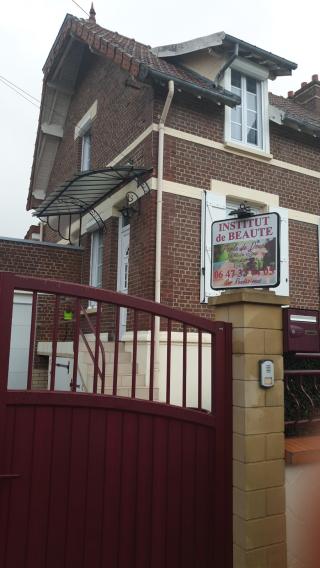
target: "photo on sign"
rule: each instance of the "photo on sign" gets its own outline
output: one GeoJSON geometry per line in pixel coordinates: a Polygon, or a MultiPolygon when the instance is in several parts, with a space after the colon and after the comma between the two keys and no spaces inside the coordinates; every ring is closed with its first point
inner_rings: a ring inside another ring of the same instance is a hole
{"type": "Polygon", "coordinates": [[[218,221],[212,224],[212,263],[211,286],[215,290],[223,289],[249,287],[276,287],[280,284],[279,249],[279,216],[276,212],[243,218],[235,218],[218,221]]]}

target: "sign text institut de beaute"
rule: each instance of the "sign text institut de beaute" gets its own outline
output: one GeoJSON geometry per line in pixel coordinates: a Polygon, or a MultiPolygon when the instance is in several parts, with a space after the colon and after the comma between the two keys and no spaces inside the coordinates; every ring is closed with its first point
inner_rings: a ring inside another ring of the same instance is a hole
{"type": "Polygon", "coordinates": [[[278,213],[269,213],[245,218],[229,219],[219,221],[212,223],[212,263],[211,286],[215,289],[222,289],[248,287],[275,287],[279,285],[280,278],[279,257],[279,227],[280,221],[278,213]]]}

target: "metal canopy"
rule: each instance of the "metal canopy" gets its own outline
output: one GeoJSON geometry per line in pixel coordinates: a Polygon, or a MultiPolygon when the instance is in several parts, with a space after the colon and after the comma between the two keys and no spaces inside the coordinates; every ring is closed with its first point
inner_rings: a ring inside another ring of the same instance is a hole
{"type": "Polygon", "coordinates": [[[133,180],[137,180],[137,183],[142,183],[148,175],[152,172],[152,168],[139,168],[129,165],[123,165],[96,170],[90,170],[76,175],[71,179],[66,181],[47,196],[42,203],[35,211],[33,215],[37,217],[58,217],[66,215],[78,215],[82,216],[91,211],[101,202],[106,198],[111,196],[113,193],[133,180]]]}

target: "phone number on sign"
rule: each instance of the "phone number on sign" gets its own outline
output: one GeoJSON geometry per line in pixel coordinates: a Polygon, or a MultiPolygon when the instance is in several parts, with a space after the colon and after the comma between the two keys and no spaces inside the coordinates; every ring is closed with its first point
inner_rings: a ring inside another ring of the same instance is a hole
{"type": "Polygon", "coordinates": [[[253,275],[260,275],[269,276],[274,275],[275,271],[272,267],[267,267],[262,270],[254,269],[250,270],[240,269],[234,270],[236,269],[230,269],[225,272],[220,270],[221,271],[214,271],[213,275],[215,280],[220,280],[226,278],[230,279],[234,278],[238,278],[243,276],[247,276],[250,272],[253,275]]]}

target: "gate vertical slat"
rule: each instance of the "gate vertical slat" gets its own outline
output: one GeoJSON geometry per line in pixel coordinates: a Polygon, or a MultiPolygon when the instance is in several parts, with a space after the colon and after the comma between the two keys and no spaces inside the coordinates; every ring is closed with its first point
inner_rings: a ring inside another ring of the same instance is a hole
{"type": "Polygon", "coordinates": [[[67,524],[69,485],[69,465],[71,453],[72,413],[68,407],[55,408],[55,424],[52,442],[51,481],[51,489],[49,507],[48,530],[46,544],[46,568],[55,568],[58,566],[64,566],[65,554],[64,556],[67,524]]]}
{"type": "Polygon", "coordinates": [[[15,483],[14,490],[10,496],[10,508],[7,523],[7,540],[6,538],[7,552],[6,559],[4,563],[4,568],[24,566],[27,541],[27,537],[30,511],[29,507],[31,486],[30,480],[32,469],[32,461],[34,442],[34,420],[36,411],[34,407],[22,407],[16,409],[16,420],[15,420],[13,457],[11,465],[14,471],[20,475],[19,479],[10,483],[15,483]],[[19,535],[19,546],[17,546],[17,535],[19,535]],[[20,513],[13,516],[12,512],[18,512],[20,513]]]}
{"type": "Polygon", "coordinates": [[[136,385],[137,363],[137,342],[138,320],[138,315],[137,310],[134,310],[133,325],[133,349],[132,370],[132,380],[131,397],[135,399],[136,393],[136,385]]]}
{"type": "Polygon", "coordinates": [[[119,549],[119,559],[118,564],[119,568],[126,568],[132,564],[135,557],[135,528],[137,501],[137,464],[138,442],[138,418],[134,413],[128,414],[124,417],[123,430],[123,455],[121,477],[121,494],[119,495],[121,512],[120,519],[119,533],[121,536],[121,543],[119,549]]]}
{"type": "Polygon", "coordinates": [[[71,437],[70,460],[69,483],[68,510],[68,519],[66,533],[65,566],[81,566],[84,552],[84,526],[87,485],[88,451],[88,445],[90,412],[90,408],[73,408],[73,415],[71,437]]]}
{"type": "Polygon", "coordinates": [[[115,335],[114,356],[113,377],[113,396],[117,395],[117,390],[118,368],[119,346],[119,337],[120,315],[120,307],[116,305],[115,322],[115,335]]]}
{"type": "Polygon", "coordinates": [[[39,407],[35,412],[34,420],[33,453],[32,473],[31,477],[29,511],[37,511],[37,515],[32,515],[28,514],[27,531],[27,546],[25,554],[25,568],[32,568],[39,566],[46,566],[46,539],[48,532],[48,523],[51,483],[52,442],[54,426],[54,408],[39,407]]]}
{"type": "Polygon", "coordinates": [[[136,524],[135,532],[136,548],[135,564],[131,563],[138,568],[146,568],[150,566],[151,538],[151,524],[150,520],[152,517],[152,489],[153,467],[152,453],[153,445],[153,417],[143,415],[139,417],[139,430],[138,434],[139,438],[138,448],[137,471],[137,501],[136,524]]]}
{"type": "Polygon", "coordinates": [[[74,352],[73,359],[73,372],[71,390],[76,392],[77,388],[78,363],[79,351],[80,326],[80,311],[81,307],[79,298],[76,299],[75,316],[75,327],[74,331],[73,352],[74,352]]]}
{"type": "Polygon", "coordinates": [[[168,457],[167,476],[168,484],[167,507],[167,538],[166,557],[164,565],[171,567],[180,566],[181,534],[181,509],[182,505],[181,501],[182,497],[181,490],[182,466],[182,424],[177,421],[171,421],[169,425],[168,448],[167,453],[168,457]]]}
{"type": "Polygon", "coordinates": [[[53,322],[52,345],[51,373],[50,376],[50,390],[54,392],[55,386],[56,367],[57,347],[59,319],[60,300],[60,296],[57,295],[55,299],[54,315],[53,322]]]}
{"type": "Polygon", "coordinates": [[[183,360],[182,381],[182,407],[186,407],[187,385],[187,327],[185,323],[183,326],[183,360]]]}
{"type": "Polygon", "coordinates": [[[35,338],[36,326],[37,304],[37,293],[35,290],[33,293],[32,302],[31,325],[29,343],[28,371],[27,378],[27,389],[30,390],[32,386],[33,365],[34,357],[35,338]]]}
{"type": "Polygon", "coordinates": [[[167,472],[167,454],[168,432],[168,423],[155,416],[154,421],[154,436],[153,459],[153,491],[152,498],[153,502],[151,524],[152,522],[151,553],[151,564],[152,568],[163,568],[165,564],[166,539],[167,507],[167,487],[168,483],[167,472]]]}
{"type": "Polygon", "coordinates": [[[121,545],[119,535],[120,507],[120,501],[119,497],[121,490],[122,450],[123,428],[123,412],[110,412],[108,416],[108,424],[106,442],[106,452],[105,471],[109,473],[106,475],[103,498],[104,508],[104,515],[102,521],[102,538],[101,542],[102,552],[102,557],[101,566],[118,566],[118,550],[121,545]]]}
{"type": "MultiPolygon", "coordinates": [[[[97,393],[97,383],[99,367],[99,344],[100,338],[101,316],[101,302],[97,302],[96,324],[95,341],[94,364],[93,389],[93,393],[97,393]]],[[[105,377],[103,375],[101,383],[101,389],[103,392],[104,388],[105,377]]]]}
{"type": "Polygon", "coordinates": [[[9,366],[10,347],[11,339],[11,330],[13,306],[14,290],[14,279],[13,275],[2,273],[0,273],[0,343],[1,347],[0,352],[0,392],[6,391],[7,385],[9,366]]]}
{"type": "Polygon", "coordinates": [[[202,407],[202,334],[201,330],[198,330],[198,408],[201,409],[202,407]]]}
{"type": "Polygon", "coordinates": [[[149,400],[153,402],[154,396],[154,362],[155,340],[155,317],[153,314],[151,317],[151,327],[150,348],[150,363],[149,384],[149,400]]]}
{"type": "Polygon", "coordinates": [[[183,457],[182,464],[182,481],[181,486],[182,496],[181,519],[181,543],[183,543],[181,547],[181,565],[185,568],[193,568],[196,564],[197,560],[195,556],[195,549],[194,542],[195,538],[194,529],[194,524],[193,520],[195,515],[195,473],[194,469],[195,459],[195,430],[192,424],[183,424],[182,431],[182,453],[183,457]]]}
{"type": "Polygon", "coordinates": [[[171,340],[172,320],[168,318],[167,329],[167,359],[166,380],[166,404],[170,404],[171,381],[171,340]]]}
{"type": "Polygon", "coordinates": [[[103,517],[103,499],[106,473],[105,468],[106,434],[107,428],[107,416],[102,412],[96,413],[92,411],[90,419],[90,428],[88,442],[88,464],[87,487],[87,495],[85,507],[84,554],[83,566],[88,567],[101,566],[102,526],[101,520],[103,517]]]}

